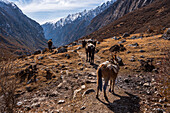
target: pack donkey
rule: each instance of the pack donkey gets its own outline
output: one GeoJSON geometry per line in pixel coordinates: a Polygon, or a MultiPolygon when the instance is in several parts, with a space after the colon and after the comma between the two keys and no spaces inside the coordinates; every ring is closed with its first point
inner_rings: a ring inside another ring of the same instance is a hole
{"type": "Polygon", "coordinates": [[[117,77],[120,67],[119,66],[119,62],[116,56],[116,52],[114,56],[113,55],[110,61],[106,61],[99,65],[98,69],[97,70],[97,92],[96,97],[98,100],[99,90],[102,91],[102,87],[103,83],[102,84],[102,79],[103,77],[105,82],[104,85],[103,89],[104,91],[104,96],[107,101],[108,101],[108,98],[106,94],[106,91],[109,80],[110,80],[110,87],[109,92],[110,92],[114,93],[114,89],[115,81],[117,77]]]}
{"type": "Polygon", "coordinates": [[[86,54],[86,61],[89,61],[90,63],[94,63],[94,57],[95,51],[96,41],[90,40],[87,41],[83,40],[82,43],[82,47],[85,48],[86,54]]]}

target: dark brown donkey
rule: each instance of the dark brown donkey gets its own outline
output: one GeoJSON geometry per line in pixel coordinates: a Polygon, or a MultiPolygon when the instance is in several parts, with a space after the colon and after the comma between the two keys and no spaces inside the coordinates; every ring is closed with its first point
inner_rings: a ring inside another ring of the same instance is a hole
{"type": "Polygon", "coordinates": [[[90,63],[94,63],[94,57],[95,51],[96,41],[94,41],[90,39],[90,40],[87,41],[85,40],[82,41],[82,47],[84,48],[85,46],[86,56],[86,61],[89,61],[90,63]]]}

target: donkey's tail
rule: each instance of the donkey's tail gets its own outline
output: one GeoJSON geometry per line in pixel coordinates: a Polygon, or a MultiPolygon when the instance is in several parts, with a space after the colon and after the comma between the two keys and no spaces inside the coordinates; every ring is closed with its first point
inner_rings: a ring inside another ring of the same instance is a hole
{"type": "Polygon", "coordinates": [[[99,68],[97,74],[98,74],[98,78],[96,79],[98,79],[97,84],[98,84],[98,88],[99,88],[101,92],[102,90],[102,72],[101,68],[99,68]]]}

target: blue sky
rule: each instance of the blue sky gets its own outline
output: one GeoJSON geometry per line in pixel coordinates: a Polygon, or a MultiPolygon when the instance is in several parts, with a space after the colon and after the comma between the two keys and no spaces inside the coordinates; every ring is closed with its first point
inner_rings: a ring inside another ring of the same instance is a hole
{"type": "Polygon", "coordinates": [[[110,0],[9,0],[7,1],[13,2],[22,10],[24,14],[25,14],[29,17],[35,20],[41,24],[45,23],[46,22],[52,21],[56,21],[63,17],[65,17],[69,14],[72,14],[80,12],[86,9],[88,9],[86,10],[92,9],[100,5],[104,2],[108,1],[110,0]]]}

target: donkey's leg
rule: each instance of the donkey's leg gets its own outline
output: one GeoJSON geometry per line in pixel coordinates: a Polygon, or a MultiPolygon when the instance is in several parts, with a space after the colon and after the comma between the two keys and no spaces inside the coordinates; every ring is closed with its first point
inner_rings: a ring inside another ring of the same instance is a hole
{"type": "Polygon", "coordinates": [[[96,97],[98,100],[99,88],[99,84],[97,84],[97,88],[96,97]]]}
{"type": "Polygon", "coordinates": [[[106,94],[106,91],[109,79],[105,79],[105,83],[103,88],[104,90],[104,96],[106,101],[108,101],[108,98],[106,94]]]}
{"type": "MultiPolygon", "coordinates": [[[[91,52],[89,52],[89,62],[91,62],[91,52]]],[[[90,49],[90,51],[91,51],[91,50],[90,49]]]]}
{"type": "Polygon", "coordinates": [[[113,78],[113,84],[112,89],[112,93],[114,93],[114,87],[116,78],[117,77],[113,78]]]}
{"type": "Polygon", "coordinates": [[[94,54],[92,53],[91,57],[91,61],[94,65],[94,54]]]}
{"type": "Polygon", "coordinates": [[[86,63],[88,60],[88,51],[86,51],[86,63]]]}
{"type": "Polygon", "coordinates": [[[110,85],[109,92],[112,92],[112,80],[110,78],[110,85]]]}

